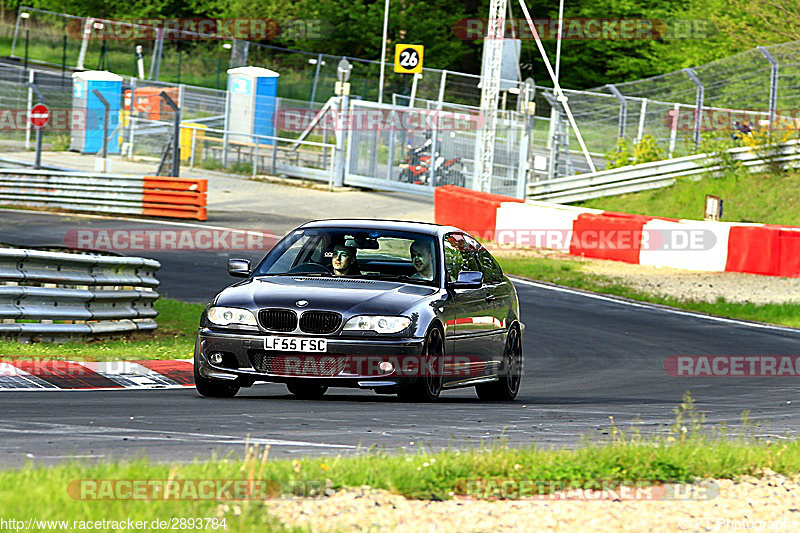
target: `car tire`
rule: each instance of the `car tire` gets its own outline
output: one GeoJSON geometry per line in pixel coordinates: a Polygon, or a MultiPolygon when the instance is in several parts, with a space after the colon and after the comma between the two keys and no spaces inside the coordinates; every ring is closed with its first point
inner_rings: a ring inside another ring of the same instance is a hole
{"type": "Polygon", "coordinates": [[[303,383],[295,382],[286,384],[287,388],[291,394],[303,399],[319,399],[325,394],[329,387],[310,383],[303,383]]]}
{"type": "Polygon", "coordinates": [[[194,380],[196,389],[200,395],[205,397],[220,398],[232,398],[240,391],[240,386],[234,382],[212,379],[207,378],[201,375],[198,370],[197,357],[195,357],[194,368],[194,380]]]}
{"type": "Polygon", "coordinates": [[[444,356],[444,341],[442,330],[437,327],[432,327],[426,336],[421,355],[428,363],[425,369],[421,369],[420,374],[414,378],[414,382],[401,388],[398,392],[399,399],[408,402],[431,402],[437,400],[442,389],[443,379],[443,372],[430,372],[431,369],[437,369],[440,365],[436,360],[444,356]]]}
{"type": "Polygon", "coordinates": [[[515,399],[519,391],[521,381],[523,356],[522,347],[522,341],[518,326],[513,326],[510,330],[506,340],[506,345],[504,351],[504,357],[503,366],[505,370],[498,381],[486,384],[476,386],[476,391],[479,398],[485,401],[511,401],[515,399]]]}

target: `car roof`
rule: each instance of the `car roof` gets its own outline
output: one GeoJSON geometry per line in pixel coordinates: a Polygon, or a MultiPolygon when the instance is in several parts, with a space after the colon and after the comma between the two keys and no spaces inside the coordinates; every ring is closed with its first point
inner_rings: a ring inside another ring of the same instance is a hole
{"type": "Polygon", "coordinates": [[[308,222],[299,227],[304,228],[324,228],[335,227],[352,229],[375,230],[385,230],[408,231],[425,234],[440,236],[450,232],[461,232],[464,230],[451,226],[447,226],[423,222],[395,220],[369,219],[329,219],[327,220],[317,220],[308,222]]]}

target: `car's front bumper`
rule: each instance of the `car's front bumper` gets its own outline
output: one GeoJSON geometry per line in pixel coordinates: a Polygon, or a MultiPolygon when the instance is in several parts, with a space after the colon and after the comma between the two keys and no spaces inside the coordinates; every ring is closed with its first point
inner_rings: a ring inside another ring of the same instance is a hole
{"type": "Polygon", "coordinates": [[[388,389],[403,385],[415,377],[415,364],[419,362],[424,340],[415,338],[386,338],[376,337],[354,338],[325,337],[327,344],[327,353],[267,352],[264,348],[266,335],[223,331],[200,328],[195,349],[195,362],[199,374],[210,379],[236,380],[245,386],[260,381],[284,383],[303,379],[313,380],[318,384],[328,386],[388,389]],[[222,353],[223,359],[222,364],[212,364],[207,356],[215,352],[222,353]],[[381,363],[390,363],[393,369],[389,372],[381,368],[381,363]],[[265,358],[273,361],[268,365],[262,364],[265,358]],[[280,358],[281,364],[274,364],[280,358]]]}

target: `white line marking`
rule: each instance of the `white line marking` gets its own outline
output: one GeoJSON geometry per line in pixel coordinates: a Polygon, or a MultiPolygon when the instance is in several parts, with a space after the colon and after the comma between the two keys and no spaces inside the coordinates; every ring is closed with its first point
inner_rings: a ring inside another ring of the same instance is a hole
{"type": "Polygon", "coordinates": [[[762,324],[721,317],[688,311],[670,308],[644,302],[634,302],[611,297],[603,296],[598,294],[585,292],[564,287],[548,285],[512,276],[507,276],[515,283],[519,283],[557,292],[562,292],[623,305],[625,305],[673,314],[697,318],[760,329],[765,329],[800,334],[800,330],[788,327],[775,325],[762,324]]]}
{"type": "Polygon", "coordinates": [[[227,231],[265,236],[280,239],[281,237],[275,234],[254,230],[241,229],[187,222],[167,221],[128,217],[77,213],[59,213],[33,210],[19,209],[1,209],[0,213],[7,212],[19,212],[29,214],[37,214],[67,217],[80,217],[110,220],[122,220],[134,222],[140,222],[152,224],[158,224],[222,230],[227,231]]]}
{"type": "Polygon", "coordinates": [[[47,428],[47,433],[53,435],[63,434],[81,437],[89,437],[119,439],[122,434],[135,434],[130,438],[145,440],[161,440],[175,442],[217,442],[229,444],[242,444],[247,443],[283,446],[338,448],[353,449],[357,446],[264,438],[184,432],[176,432],[131,428],[118,428],[103,426],[88,426],[31,422],[25,421],[24,424],[40,427],[28,429],[0,427],[0,433],[42,434],[42,427],[47,428]],[[154,433],[159,435],[149,436],[154,433]]]}

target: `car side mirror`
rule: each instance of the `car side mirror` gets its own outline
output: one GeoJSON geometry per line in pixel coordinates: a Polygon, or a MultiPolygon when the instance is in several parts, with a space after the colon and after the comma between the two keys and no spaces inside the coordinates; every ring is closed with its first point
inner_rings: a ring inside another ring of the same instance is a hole
{"type": "Polygon", "coordinates": [[[473,289],[480,288],[483,283],[483,273],[478,271],[461,271],[458,275],[457,281],[449,283],[449,286],[454,289],[473,289]]]}
{"type": "Polygon", "coordinates": [[[245,278],[249,277],[251,273],[250,264],[250,260],[240,259],[229,259],[227,266],[227,270],[229,275],[235,277],[240,277],[245,278]]]}

